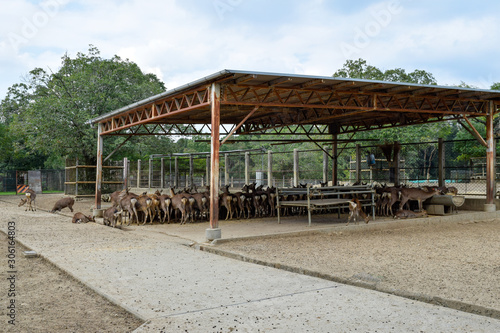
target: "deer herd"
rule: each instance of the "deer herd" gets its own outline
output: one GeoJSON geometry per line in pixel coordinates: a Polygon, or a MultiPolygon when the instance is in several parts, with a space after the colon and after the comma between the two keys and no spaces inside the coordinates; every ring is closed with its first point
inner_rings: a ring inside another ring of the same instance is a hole
{"type": "MultiPolygon", "coordinates": [[[[103,224],[108,226],[115,227],[134,222],[138,225],[152,224],[155,220],[162,224],[176,222],[183,224],[190,222],[209,220],[210,190],[200,191],[194,189],[177,190],[171,187],[168,194],[163,194],[161,190],[151,194],[145,192],[139,195],[133,193],[126,189],[103,196],[103,201],[109,201],[112,205],[103,212],[103,224]]],[[[423,208],[423,201],[437,194],[447,194],[456,195],[458,190],[454,187],[434,187],[426,186],[418,188],[401,186],[389,186],[377,184],[373,186],[375,193],[375,211],[377,216],[391,216],[395,218],[413,218],[428,215],[423,208]],[[418,208],[414,212],[409,205],[409,201],[417,201],[418,208]]],[[[253,183],[245,186],[239,191],[231,192],[229,186],[222,187],[219,192],[219,218],[227,220],[232,219],[243,219],[267,217],[273,217],[276,213],[276,188],[272,187],[264,188],[253,183]]],[[[370,215],[365,213],[361,201],[362,197],[351,197],[346,209],[348,214],[347,225],[353,220],[356,224],[361,217],[368,224],[370,215]]],[[[18,206],[27,205],[25,210],[36,211],[36,194],[33,190],[29,189],[18,206]]],[[[57,201],[50,212],[55,213],[67,207],[73,212],[74,198],[66,197],[57,201]]],[[[95,222],[95,217],[78,212],[73,215],[72,223],[95,222]]],[[[307,213],[303,208],[283,207],[280,212],[281,216],[302,214],[307,213]]],[[[307,199],[297,195],[280,195],[279,201],[302,200],[307,199]]]]}

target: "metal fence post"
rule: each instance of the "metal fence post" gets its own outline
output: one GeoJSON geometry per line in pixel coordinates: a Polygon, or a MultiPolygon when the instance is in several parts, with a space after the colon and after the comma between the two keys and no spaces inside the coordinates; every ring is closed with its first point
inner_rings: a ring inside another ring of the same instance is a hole
{"type": "Polygon", "coordinates": [[[165,174],[164,167],[164,159],[162,156],[161,160],[161,164],[160,179],[160,188],[163,189],[164,187],[164,172],[165,174]]]}
{"type": "Polygon", "coordinates": [[[444,142],[443,138],[439,138],[438,141],[438,186],[445,186],[445,169],[444,171],[445,165],[445,149],[444,142]]]}
{"type": "Polygon", "coordinates": [[[295,148],[293,151],[293,186],[297,187],[299,182],[299,157],[298,150],[295,148]]]}
{"type": "Polygon", "coordinates": [[[245,152],[245,184],[249,185],[250,183],[250,157],[249,152],[245,152]]]}
{"type": "Polygon", "coordinates": [[[324,147],[323,158],[323,183],[327,183],[328,181],[328,154],[326,153],[327,147],[324,147]]]}
{"type": "Polygon", "coordinates": [[[179,187],[179,171],[178,158],[176,155],[174,162],[174,187],[179,187]]]}
{"type": "Polygon", "coordinates": [[[123,160],[123,189],[129,188],[128,187],[128,159],[126,156],[123,160]]]}
{"type": "Polygon", "coordinates": [[[356,144],[356,183],[358,183],[358,185],[361,181],[361,159],[361,148],[360,144],[356,144]]]}
{"type": "Polygon", "coordinates": [[[140,158],[137,162],[137,188],[140,188],[141,170],[141,162],[140,158]]]}
{"type": "Polygon", "coordinates": [[[272,164],[273,160],[272,157],[272,151],[270,150],[268,150],[268,187],[272,187],[273,185],[273,179],[272,175],[273,171],[272,164]]]}
{"type": "Polygon", "coordinates": [[[225,184],[223,185],[229,185],[229,157],[227,153],[225,154],[224,155],[224,180],[225,184]]]}
{"type": "Polygon", "coordinates": [[[148,189],[149,191],[152,187],[152,181],[153,165],[153,161],[150,157],[149,161],[149,165],[148,180],[148,189]]]}

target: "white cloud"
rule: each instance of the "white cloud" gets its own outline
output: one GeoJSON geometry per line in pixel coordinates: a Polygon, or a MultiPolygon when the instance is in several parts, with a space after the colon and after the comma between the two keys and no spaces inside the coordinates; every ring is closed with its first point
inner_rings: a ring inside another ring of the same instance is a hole
{"type": "Polygon", "coordinates": [[[498,54],[499,24],[493,15],[498,9],[496,2],[486,1],[480,6],[471,7],[446,0],[433,7],[429,1],[365,1],[349,5],[326,1],[305,2],[296,0],[278,1],[218,0],[231,7],[221,16],[213,2],[161,0],[98,0],[44,0],[62,3],[50,16],[40,5],[27,0],[3,1],[0,16],[0,96],[23,75],[35,67],[57,69],[65,52],[72,56],[79,52],[86,52],[90,43],[101,51],[103,57],[111,57],[116,54],[137,63],[143,71],[154,73],[163,80],[170,89],[226,68],[248,70],[323,75],[330,75],[342,66],[347,59],[363,58],[373,65],[385,69],[400,67],[408,70],[423,69],[433,73],[441,84],[455,84],[461,82],[500,82],[500,69],[493,60],[498,54]],[[38,12],[40,18],[46,13],[47,21],[39,20],[36,32],[17,48],[10,47],[9,34],[15,33],[23,37],[23,24],[28,24],[38,12]],[[342,45],[352,45],[355,49],[347,58],[342,45]],[[474,14],[453,11],[474,8],[474,14]],[[363,40],[363,34],[369,38],[363,40]]]}

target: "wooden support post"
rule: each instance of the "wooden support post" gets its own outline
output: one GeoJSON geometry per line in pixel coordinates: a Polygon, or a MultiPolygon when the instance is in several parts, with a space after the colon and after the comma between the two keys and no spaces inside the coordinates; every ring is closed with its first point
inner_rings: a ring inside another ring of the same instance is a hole
{"type": "Polygon", "coordinates": [[[495,168],[496,160],[496,151],[494,135],[494,124],[493,120],[495,112],[495,104],[493,101],[489,101],[488,112],[486,119],[486,140],[487,144],[486,159],[486,177],[487,181],[486,188],[486,205],[490,207],[485,210],[497,210],[493,207],[495,203],[496,185],[496,166],[495,168]]]}
{"type": "Polygon", "coordinates": [[[219,165],[220,133],[220,84],[216,83],[211,85],[211,166],[210,189],[210,229],[206,229],[206,236],[207,240],[211,241],[215,239],[221,238],[221,231],[218,224],[219,214],[219,165]]]}
{"type": "Polygon", "coordinates": [[[298,187],[299,181],[299,154],[297,149],[295,148],[293,152],[293,186],[298,187]]]}
{"type": "Polygon", "coordinates": [[[439,138],[438,141],[438,186],[443,187],[441,186],[446,186],[445,177],[445,147],[443,138],[439,138]]]}
{"type": "Polygon", "coordinates": [[[250,157],[249,152],[245,152],[245,184],[248,185],[250,184],[250,157]]]}
{"type": "Polygon", "coordinates": [[[102,123],[98,123],[97,144],[97,152],[96,175],[96,179],[95,202],[95,209],[101,209],[101,197],[102,191],[101,193],[102,179],[102,166],[103,144],[103,138],[101,134],[103,129],[102,123]]]}
{"type": "MultiPolygon", "coordinates": [[[[78,183],[79,185],[79,162],[78,158],[76,158],[75,163],[75,178],[76,176],[75,183],[75,196],[78,196],[78,192],[79,188],[78,183]]],[[[102,169],[101,167],[101,171],[102,173],[102,169]]]]}
{"type": "Polygon", "coordinates": [[[268,177],[268,187],[272,187],[273,185],[273,181],[272,172],[273,174],[272,167],[272,151],[270,150],[268,150],[268,171],[267,169],[268,177]]]}
{"type": "Polygon", "coordinates": [[[141,162],[140,158],[137,162],[137,188],[140,188],[141,182],[140,183],[141,179],[141,162]]]}
{"type": "Polygon", "coordinates": [[[356,183],[360,184],[361,182],[361,148],[360,144],[356,144],[356,183]]]}

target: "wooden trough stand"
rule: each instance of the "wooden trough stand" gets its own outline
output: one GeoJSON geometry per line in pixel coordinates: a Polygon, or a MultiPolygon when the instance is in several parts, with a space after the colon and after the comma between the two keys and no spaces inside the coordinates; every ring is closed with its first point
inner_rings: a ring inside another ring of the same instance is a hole
{"type": "Polygon", "coordinates": [[[441,195],[435,195],[424,202],[424,208],[429,215],[444,215],[451,214],[454,212],[458,212],[457,208],[462,206],[465,201],[465,196],[441,195]]]}

